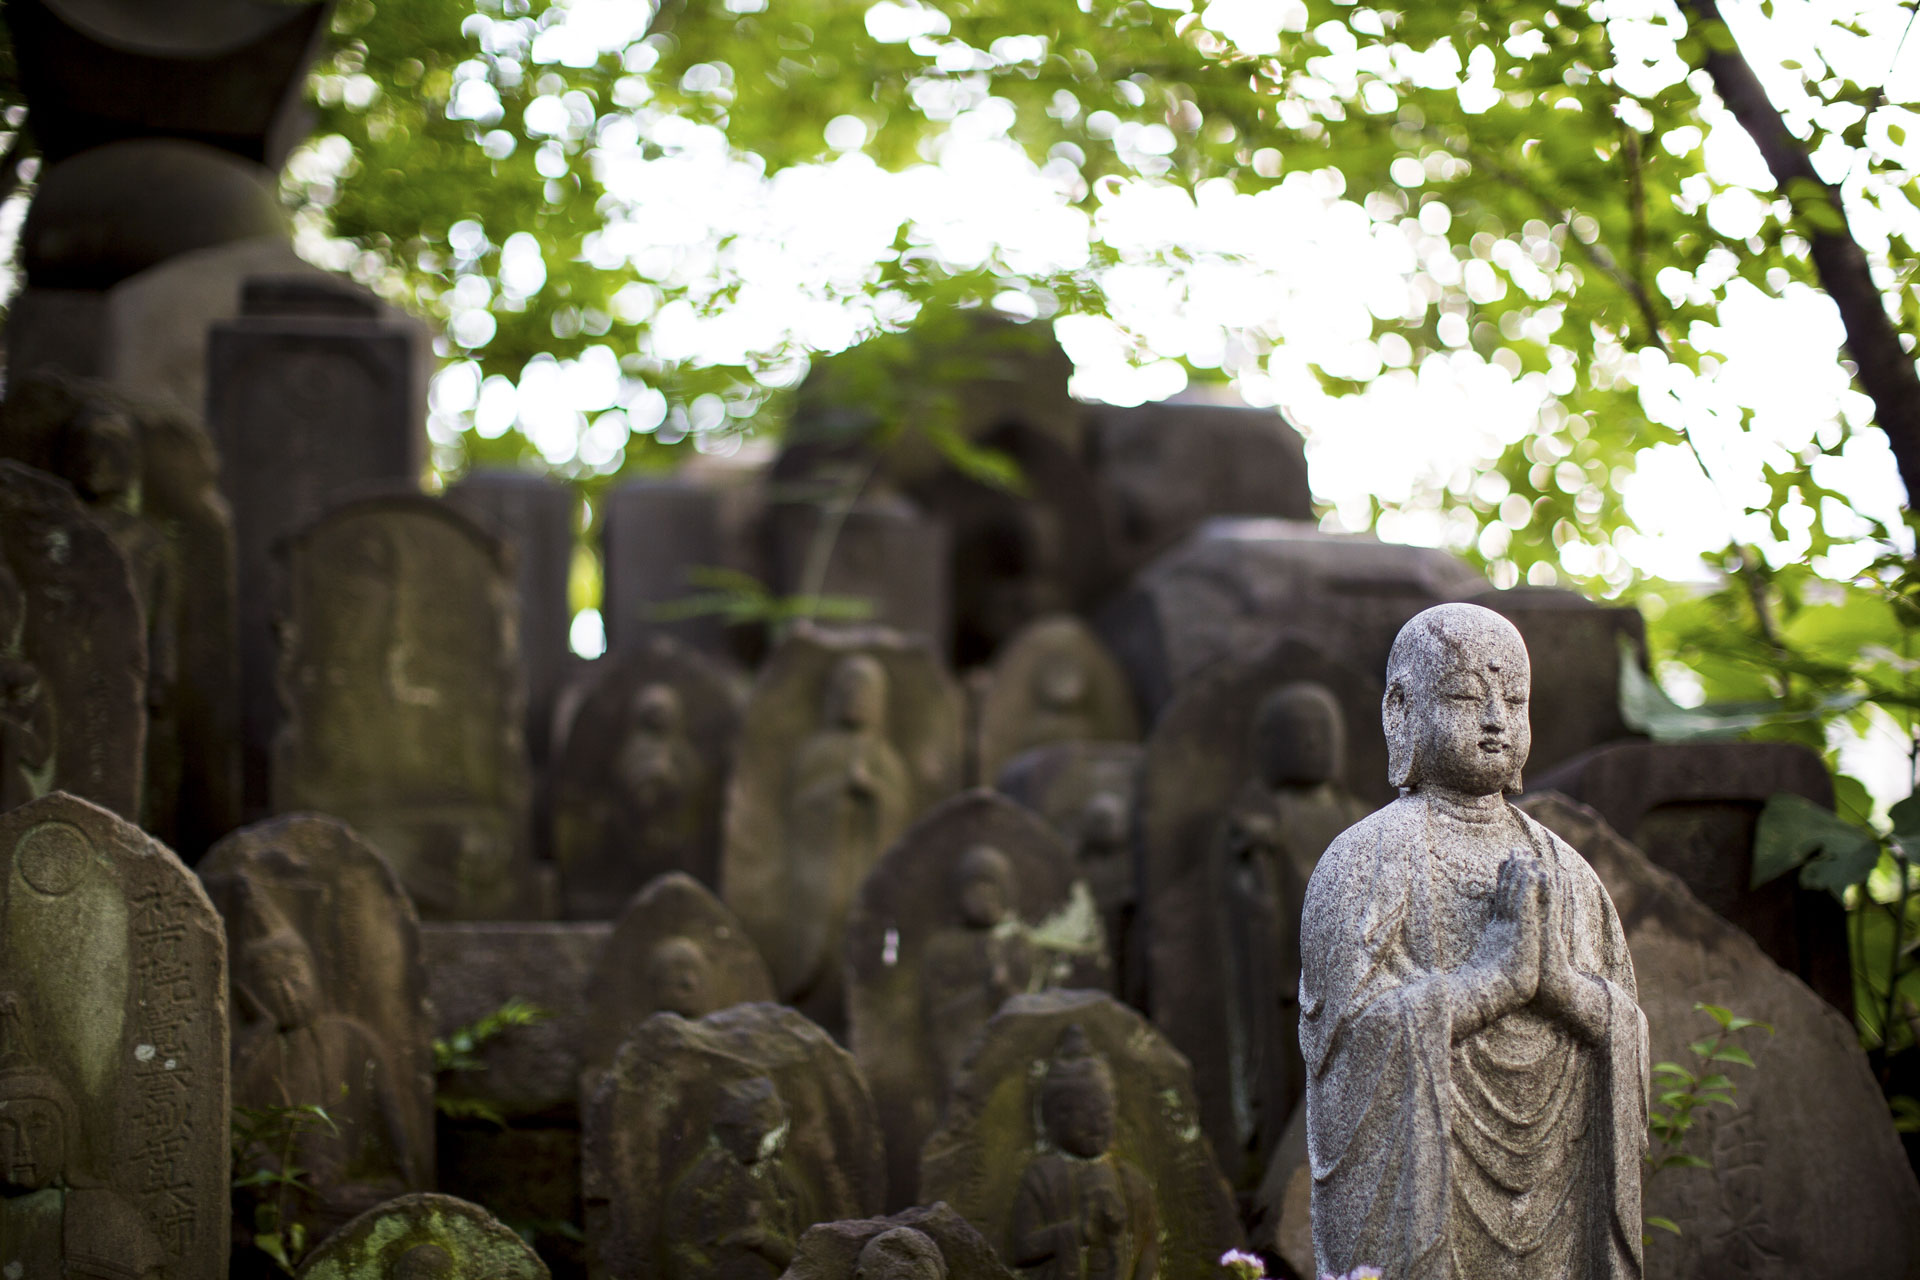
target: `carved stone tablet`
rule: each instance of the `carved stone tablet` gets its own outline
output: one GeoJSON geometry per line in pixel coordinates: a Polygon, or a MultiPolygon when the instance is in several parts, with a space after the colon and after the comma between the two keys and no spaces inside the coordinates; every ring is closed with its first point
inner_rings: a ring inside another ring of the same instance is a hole
{"type": "Polygon", "coordinates": [[[727,798],[720,890],[770,964],[777,992],[828,1026],[842,1022],[841,947],[846,914],[867,871],[919,813],[959,788],[963,700],[929,645],[878,628],[830,633],[802,627],[785,640],[763,668],[750,696],[727,798]]]}
{"type": "Polygon", "coordinates": [[[805,1232],[783,1280],[1012,1280],[1012,1275],[990,1242],[960,1214],[943,1202],[928,1206],[916,1206],[887,1217],[846,1220],[815,1225],[805,1232]]]}
{"type": "Polygon", "coordinates": [[[1077,618],[1061,615],[1041,619],[1026,626],[1007,643],[993,663],[991,680],[980,708],[974,747],[978,779],[995,779],[1004,765],[1025,750],[1057,741],[1136,741],[1140,735],[1140,723],[1124,673],[1090,629],[1077,618]]]}
{"type": "Polygon", "coordinates": [[[566,914],[575,919],[613,919],[644,884],[667,872],[683,872],[710,886],[718,882],[722,800],[740,722],[740,699],[727,671],[711,659],[663,635],[651,635],[623,653],[604,658],[580,698],[553,774],[554,844],[566,914]]]}
{"type": "Polygon", "coordinates": [[[23,1275],[100,1274],[171,1280],[219,1280],[227,1274],[229,1241],[228,1042],[225,940],[219,919],[198,882],[170,851],[106,809],[57,792],[0,815],[0,920],[0,1112],[14,1122],[7,1190],[0,1197],[0,1234],[23,1275]]]}
{"type": "Polygon", "coordinates": [[[307,1135],[295,1158],[312,1190],[310,1219],[331,1228],[395,1195],[434,1186],[434,1131],[432,1025],[416,914],[392,870],[378,853],[345,824],[325,816],[302,814],[268,820],[229,834],[210,851],[197,870],[226,923],[233,999],[234,1102],[241,1107],[316,1105],[325,1108],[339,1131],[307,1135]]]}
{"type": "MultiPolygon", "coordinates": [[[[885,496],[857,501],[836,521],[834,507],[788,501],[770,506],[766,518],[769,583],[777,596],[825,596],[838,603],[862,602],[865,622],[929,640],[942,653],[949,651],[952,616],[948,533],[945,528],[904,498],[885,496]]],[[[822,628],[839,629],[841,624],[822,620],[822,628]]]]}
{"type": "Polygon", "coordinates": [[[0,460],[0,665],[0,802],[17,803],[61,789],[101,805],[132,821],[138,817],[143,785],[146,714],[147,650],[143,617],[125,557],[103,528],[87,515],[70,487],[48,474],[16,462],[0,460]]]}
{"type": "Polygon", "coordinates": [[[890,1204],[913,1204],[921,1145],[940,1119],[952,1077],[977,1033],[1009,997],[1055,987],[1106,988],[1111,980],[1098,913],[1062,842],[1038,817],[995,792],[974,789],[932,809],[893,846],[866,879],[848,922],[846,948],[850,1044],[874,1093],[888,1143],[890,1204]]]}
{"type": "Polygon", "coordinates": [[[1674,876],[1616,833],[1592,810],[1550,793],[1523,800],[1521,808],[1580,851],[1608,888],[1631,947],[1655,1062],[1697,1063],[1687,1046],[1715,1030],[1696,1004],[1707,1002],[1771,1025],[1775,1034],[1747,1033],[1738,1042],[1752,1054],[1754,1069],[1729,1066],[1738,1107],[1701,1106],[1683,1150],[1710,1160],[1712,1168],[1672,1168],[1648,1179],[1644,1212],[1677,1222],[1682,1233],[1649,1232],[1647,1276],[1736,1276],[1778,1280],[1808,1276],[1911,1275],[1920,1267],[1920,1190],[1851,1021],[1767,957],[1749,935],[1710,910],[1674,876]]]}
{"type": "Polygon", "coordinates": [[[443,502],[410,494],[361,500],[332,510],[288,543],[289,612],[282,629],[281,687],[287,718],[275,747],[274,808],[327,812],[348,821],[390,860],[424,918],[470,919],[540,914],[528,851],[529,766],[523,737],[512,584],[503,546],[443,502]]]}
{"type": "Polygon", "coordinates": [[[627,1041],[585,1104],[582,1170],[590,1245],[611,1280],[690,1280],[707,1275],[778,1277],[791,1261],[801,1232],[816,1222],[871,1215],[880,1209],[885,1179],[881,1140],[870,1094],[852,1058],[815,1025],[790,1008],[747,1003],[692,1022],[670,1013],[655,1014],[627,1041]]]}
{"type": "Polygon", "coordinates": [[[607,1068],[619,1048],[651,1014],[665,1010],[693,1020],[734,1004],[773,1001],[772,982],[765,963],[735,916],[706,888],[685,873],[673,872],[657,877],[635,896],[618,919],[587,989],[589,1008],[582,1058],[588,1072],[607,1068]]]}
{"type": "Polygon", "coordinates": [[[446,1195],[422,1193],[398,1197],[365,1212],[325,1240],[302,1264],[297,1274],[301,1280],[549,1280],[549,1269],[518,1235],[477,1205],[446,1195]]]}
{"type": "Polygon", "coordinates": [[[921,1198],[946,1201],[972,1221],[1014,1267],[1043,1277],[1138,1276],[1151,1248],[1162,1276],[1214,1275],[1220,1253],[1242,1241],[1234,1203],[1198,1125],[1186,1061],[1138,1014],[1101,993],[1057,991],[1013,998],[994,1017],[955,1083],[946,1121],[923,1148],[921,1198]]]}

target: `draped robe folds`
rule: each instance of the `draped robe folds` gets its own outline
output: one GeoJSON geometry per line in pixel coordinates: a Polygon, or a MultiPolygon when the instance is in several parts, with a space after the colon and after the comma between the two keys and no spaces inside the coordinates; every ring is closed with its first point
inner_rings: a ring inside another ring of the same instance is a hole
{"type": "Polygon", "coordinates": [[[1598,877],[1572,848],[1498,797],[1466,806],[1410,793],[1346,831],[1326,852],[1310,883],[1303,913],[1300,1041],[1306,1068],[1313,1229],[1318,1271],[1337,1273],[1372,1264],[1396,1280],[1627,1280],[1641,1276],[1640,1168],[1646,1133],[1648,1041],[1622,925],[1598,877]],[[1605,1011],[1603,1040],[1592,1044],[1534,1004],[1505,1016],[1453,1044],[1451,994],[1442,977],[1467,963],[1491,913],[1498,866],[1512,849],[1530,850],[1547,870],[1561,938],[1580,982],[1600,981],[1605,1011]]]}

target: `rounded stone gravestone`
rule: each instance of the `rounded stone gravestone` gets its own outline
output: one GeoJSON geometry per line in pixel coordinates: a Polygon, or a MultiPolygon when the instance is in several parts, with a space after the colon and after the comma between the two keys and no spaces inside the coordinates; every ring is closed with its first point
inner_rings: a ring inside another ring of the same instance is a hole
{"type": "Polygon", "coordinates": [[[846,952],[850,1045],[873,1092],[888,1144],[890,1205],[912,1205],[922,1143],[939,1122],[952,1077],[975,1036],[1008,997],[1056,987],[1105,988],[1111,980],[1098,913],[1063,844],[1039,817],[993,791],[972,790],[943,802],[910,828],[867,876],[848,922],[846,952]]]}
{"type": "Polygon", "coordinates": [[[671,1013],[656,1013],[629,1038],[583,1104],[583,1187],[590,1247],[611,1280],[673,1280],[721,1274],[778,1276],[791,1261],[800,1235],[814,1223],[875,1214],[884,1200],[884,1150],[871,1096],[852,1058],[817,1026],[789,1007],[744,1003],[691,1022],[671,1013]]]}
{"type": "Polygon", "coordinates": [[[782,1280],[1012,1280],[1012,1275],[989,1241],[968,1221],[943,1201],[929,1206],[916,1206],[887,1217],[846,1220],[812,1226],[801,1238],[793,1261],[782,1280]]]}
{"type": "Polygon", "coordinates": [[[1122,1276],[1155,1273],[1180,1278],[1218,1275],[1218,1257],[1243,1239],[1233,1199],[1198,1125],[1187,1061],[1139,1015],[1101,992],[1053,991],[1009,1000],[986,1029],[955,1084],[944,1126],[923,1147],[921,1198],[946,1201],[974,1223],[1013,1267],[1050,1278],[1082,1275],[1074,1250],[1087,1250],[1087,1274],[1122,1276]]]}
{"type": "Polygon", "coordinates": [[[653,1013],[667,1011],[692,1020],[735,1004],[773,1001],[772,982],[765,963],[733,913],[693,877],[675,871],[658,877],[635,896],[616,922],[587,987],[588,1015],[582,1038],[582,1068],[591,1074],[609,1066],[619,1048],[653,1013]]]}
{"type": "Polygon", "coordinates": [[[553,774],[554,848],[568,918],[612,919],[642,886],[667,872],[684,872],[710,887],[718,882],[722,803],[740,718],[740,702],[727,672],[713,660],[668,637],[655,634],[624,653],[602,660],[591,685],[580,697],[553,774]]]}
{"type": "Polygon", "coordinates": [[[331,1228],[396,1195],[433,1187],[435,1146],[432,1025],[417,917],[392,869],[375,849],[344,823],[322,815],[300,814],[271,819],[229,834],[212,848],[196,870],[226,924],[234,1011],[234,1102],[245,1107],[323,1106],[335,1124],[304,1136],[295,1161],[304,1169],[315,1220],[331,1228]]]}
{"type": "Polygon", "coordinates": [[[422,1193],[398,1197],[366,1211],[325,1239],[304,1261],[297,1272],[299,1280],[549,1280],[549,1269],[520,1237],[477,1205],[444,1194],[422,1193]]]}
{"type": "Polygon", "coordinates": [[[101,1275],[217,1280],[228,1273],[230,1187],[226,942],[219,918],[197,880],[165,846],[96,804],[57,791],[0,815],[0,1115],[12,1118],[5,1182],[0,1188],[0,1235],[9,1269],[22,1276],[101,1275]]]}
{"type": "Polygon", "coordinates": [[[830,1028],[844,1020],[841,961],[845,919],[863,877],[911,821],[960,787],[963,711],[960,690],[927,643],[878,628],[827,632],[803,625],[785,639],[760,672],[749,699],[727,795],[720,889],[771,966],[777,994],[830,1028]]]}
{"type": "Polygon", "coordinates": [[[1027,749],[1059,741],[1136,741],[1140,735],[1140,722],[1125,675],[1088,626],[1075,617],[1060,615],[1035,620],[1012,637],[995,658],[975,730],[975,768],[979,779],[992,780],[1006,763],[1027,749]]]}

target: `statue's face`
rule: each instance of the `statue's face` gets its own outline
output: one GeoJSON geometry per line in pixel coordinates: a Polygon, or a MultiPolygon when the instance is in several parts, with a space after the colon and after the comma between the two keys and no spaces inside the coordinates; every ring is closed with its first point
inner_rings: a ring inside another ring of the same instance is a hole
{"type": "Polygon", "coordinates": [[[634,706],[634,721],[637,731],[662,737],[677,733],[681,724],[681,703],[676,691],[665,685],[655,684],[644,687],[636,696],[634,706]]]}
{"type": "Polygon", "coordinates": [[[784,1145],[787,1129],[787,1117],[784,1104],[768,1083],[757,1088],[752,1084],[735,1089],[723,1098],[715,1116],[713,1130],[722,1145],[742,1164],[749,1165],[777,1156],[784,1145]]]}
{"type": "Polygon", "coordinates": [[[451,1280],[455,1273],[453,1259],[445,1249],[438,1245],[424,1244],[408,1249],[394,1265],[391,1272],[392,1280],[451,1280]]]}
{"type": "Polygon", "coordinates": [[[711,1011],[707,993],[707,966],[704,954],[696,944],[685,938],[675,938],[664,943],[654,951],[649,960],[647,975],[654,1010],[674,1013],[686,1018],[699,1018],[711,1011]]]}
{"type": "Polygon", "coordinates": [[[28,1097],[8,1099],[0,1109],[0,1187],[17,1195],[37,1191],[52,1183],[63,1171],[65,1136],[60,1110],[50,1099],[28,1097]]]}
{"type": "Polygon", "coordinates": [[[1345,746],[1339,707],[1330,693],[1321,686],[1301,683],[1285,686],[1267,697],[1256,716],[1251,743],[1257,776],[1266,787],[1317,785],[1336,778],[1345,746]]]}
{"type": "Polygon", "coordinates": [[[992,847],[980,846],[968,851],[963,858],[957,878],[959,909],[963,921],[971,928],[990,928],[1004,920],[1009,913],[1011,869],[1004,855],[992,847]]]}
{"type": "Polygon", "coordinates": [[[947,1270],[943,1256],[930,1238],[913,1228],[897,1227],[884,1232],[867,1242],[858,1257],[854,1271],[854,1280],[946,1280],[947,1270]]]}
{"type": "Polygon", "coordinates": [[[1043,664],[1037,672],[1035,690],[1039,702],[1047,708],[1058,711],[1072,710],[1085,698],[1088,686],[1087,675],[1079,662],[1073,657],[1062,655],[1043,664]]]}
{"type": "Polygon", "coordinates": [[[68,443],[70,479],[82,494],[91,500],[109,500],[128,492],[137,478],[139,445],[133,424],[119,409],[97,407],[81,411],[70,426],[71,437],[68,443]]]}
{"type": "Polygon", "coordinates": [[[885,719],[887,694],[885,671],[877,661],[866,655],[855,655],[842,660],[834,669],[829,683],[827,719],[843,728],[865,730],[878,728],[885,719]]]}
{"type": "Polygon", "coordinates": [[[1128,816],[1126,803],[1122,795],[1109,791],[1100,791],[1089,799],[1083,812],[1081,824],[1081,843],[1084,848],[1109,849],[1122,843],[1127,836],[1128,816]]]}
{"type": "Polygon", "coordinates": [[[1112,1143],[1116,1122],[1115,1102],[1110,1087],[1098,1079],[1088,1078],[1076,1082],[1070,1087],[1058,1087],[1042,1100],[1050,1137],[1056,1146],[1070,1155],[1082,1158],[1092,1158],[1103,1154],[1112,1143]]]}
{"type": "Polygon", "coordinates": [[[1409,709],[1421,780],[1476,795],[1500,792],[1518,777],[1529,752],[1531,737],[1528,711],[1530,676],[1525,649],[1496,631],[1490,637],[1502,643],[1445,650],[1448,661],[1437,663],[1429,680],[1415,682],[1409,693],[1409,709]]]}

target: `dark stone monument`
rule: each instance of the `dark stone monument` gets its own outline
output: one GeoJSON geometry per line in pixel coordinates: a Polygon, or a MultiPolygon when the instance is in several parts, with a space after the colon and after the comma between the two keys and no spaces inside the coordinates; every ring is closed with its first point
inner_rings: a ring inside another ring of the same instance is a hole
{"type": "Polygon", "coordinates": [[[1034,620],[1009,641],[996,658],[978,710],[974,749],[977,779],[993,780],[1007,762],[1028,749],[1060,741],[1137,741],[1141,728],[1126,676],[1087,625],[1068,614],[1034,620]]]}
{"type": "MultiPolygon", "coordinates": [[[[1277,519],[1220,519],[1210,521],[1141,571],[1099,614],[1095,626],[1130,676],[1142,712],[1151,723],[1182,683],[1215,659],[1259,652],[1282,630],[1294,633],[1366,671],[1383,670],[1392,640],[1406,620],[1424,608],[1486,590],[1482,575],[1444,550],[1383,543],[1369,536],[1324,533],[1308,522],[1277,519]]],[[[1352,725],[1356,740],[1373,734],[1372,721],[1352,725]]]]}
{"type": "Polygon", "coordinates": [[[718,611],[680,615],[695,598],[714,595],[714,585],[701,579],[702,571],[719,570],[763,582],[767,578],[758,524],[762,514],[758,487],[746,484],[708,483],[683,475],[630,480],[608,490],[599,500],[601,550],[604,579],[603,612],[609,653],[617,656],[660,632],[712,656],[749,657],[758,653],[756,628],[729,625],[718,611]]]}
{"type": "Polygon", "coordinates": [[[1672,1168],[1647,1181],[1644,1212],[1675,1221],[1681,1233],[1649,1232],[1646,1274],[1786,1280],[1809,1276],[1912,1275],[1920,1266],[1920,1191],[1851,1021],[1770,959],[1748,934],[1708,908],[1680,880],[1614,831],[1596,811],[1547,793],[1523,800],[1521,808],[1580,851],[1605,884],[1626,930],[1655,1062],[1699,1063],[1687,1047],[1716,1029],[1696,1005],[1708,1002],[1769,1024],[1775,1034],[1748,1033],[1738,1040],[1752,1055],[1754,1070],[1728,1066],[1737,1088],[1735,1108],[1700,1106],[1684,1150],[1709,1159],[1711,1168],[1672,1168]]]}
{"type": "MultiPolygon", "coordinates": [[[[394,1196],[433,1186],[434,1132],[432,1026],[417,916],[397,878],[382,856],[341,821],[303,813],[269,820],[231,833],[208,852],[197,870],[226,924],[233,1003],[234,1102],[252,1108],[312,1104],[326,1109],[334,1127],[305,1133],[293,1160],[303,1172],[308,1220],[330,1229],[394,1196]]],[[[261,1153],[277,1166],[280,1152],[261,1153]]]]}
{"type": "Polygon", "coordinates": [[[589,1010],[581,1056],[589,1073],[608,1068],[619,1048],[653,1013],[665,1011],[693,1020],[735,1004],[773,1001],[772,981],[764,962],[736,918],[710,891],[688,875],[672,871],[649,883],[618,917],[589,985],[589,1010]]]}
{"type": "Polygon", "coordinates": [[[1112,568],[1117,580],[1124,580],[1198,528],[1205,519],[1220,516],[1268,516],[1300,521],[1314,520],[1303,442],[1287,420],[1271,410],[1172,402],[1128,407],[1099,407],[1088,410],[1086,450],[1105,509],[1112,568]]]}
{"type": "Polygon", "coordinates": [[[1008,997],[1054,987],[1105,988],[1111,983],[1100,920],[1064,844],[1037,816],[997,793],[974,789],[939,804],[904,834],[867,876],[847,924],[846,951],[850,1045],[873,1091],[888,1145],[890,1203],[897,1208],[914,1203],[921,1145],[940,1121],[949,1085],[975,1036],[1008,997]]]}
{"type": "Polygon", "coordinates": [[[805,1231],[783,1280],[1013,1280],[992,1244],[946,1203],[913,1207],[888,1217],[856,1219],[817,1224],[805,1231]]]}
{"type": "Polygon", "coordinates": [[[1013,1268],[1049,1279],[1081,1276],[1141,1280],[1156,1274],[1195,1277],[1216,1274],[1221,1253],[1242,1241],[1233,1201],[1199,1127],[1186,1061],[1138,1015],[1103,993],[1058,991],[1012,998],[988,1026],[955,1083],[944,1126],[924,1146],[921,1197],[948,1202],[993,1241],[1013,1268]]]}
{"type": "Polygon", "coordinates": [[[1796,975],[1849,1017],[1854,1007],[1845,911],[1829,892],[1802,888],[1791,875],[1751,889],[1753,839],[1760,812],[1771,795],[1789,792],[1830,808],[1833,802],[1832,781],[1820,757],[1803,747],[1784,743],[1658,743],[1631,740],[1598,748],[1529,778],[1530,791],[1558,791],[1591,808],[1658,866],[1677,875],[1704,904],[1747,932],[1773,961],[1796,975]]]}
{"type": "Polygon", "coordinates": [[[1380,682],[1296,638],[1284,637],[1252,661],[1221,661],[1193,678],[1167,708],[1147,742],[1139,799],[1140,899],[1145,905],[1145,971],[1155,1024],[1192,1060],[1202,1124],[1229,1178],[1243,1188],[1257,1182],[1303,1086],[1297,1050],[1298,920],[1308,880],[1326,844],[1369,810],[1348,787],[1378,798],[1388,771],[1381,738],[1352,732],[1350,727],[1379,723],[1380,682]]]}
{"type": "Polygon", "coordinates": [[[792,1261],[800,1234],[816,1222],[867,1216],[880,1210],[885,1176],[880,1133],[870,1095],[852,1058],[800,1013],[772,1004],[745,1004],[691,1022],[671,1013],[655,1014],[626,1042],[584,1106],[583,1174],[590,1246],[610,1280],[779,1276],[792,1261]]]}
{"type": "Polygon", "coordinates": [[[841,955],[845,919],[864,876],[916,816],[960,787],[962,712],[960,692],[928,644],[879,629],[829,632],[803,626],[783,641],[760,673],[748,702],[728,794],[721,873],[721,895],[743,923],[772,968],[777,992],[826,1025],[838,1026],[842,1020],[841,955]]]}
{"type": "Polygon", "coordinates": [[[331,281],[274,277],[245,283],[240,317],[214,326],[208,338],[207,420],[222,462],[222,483],[233,512],[236,552],[244,791],[250,817],[266,811],[272,741],[277,727],[275,620],[287,607],[274,549],[347,492],[369,486],[414,487],[423,468],[427,345],[422,327],[382,307],[371,295],[331,281]]]}
{"type": "MultiPolygon", "coordinates": [[[[769,583],[776,596],[823,597],[834,605],[865,602],[860,624],[883,626],[931,641],[943,654],[949,648],[952,623],[947,530],[902,498],[866,498],[843,510],[827,505],[785,502],[770,506],[766,523],[769,583]]],[[[823,614],[818,624],[838,629],[844,625],[823,614]]]]}
{"type": "Polygon", "coordinates": [[[105,808],[56,792],[0,814],[0,920],[0,1110],[8,1143],[7,1177],[0,1193],[0,1232],[9,1268],[28,1276],[115,1275],[150,1280],[218,1280],[226,1275],[229,1243],[228,1039],[225,941],[218,916],[198,882],[169,850],[105,808]]]}
{"type": "Polygon", "coordinates": [[[687,646],[658,633],[624,652],[601,659],[579,699],[552,773],[555,853],[566,915],[571,918],[610,919],[649,881],[668,872],[684,872],[710,887],[718,882],[722,801],[740,725],[740,698],[729,671],[687,646]]]}
{"type": "Polygon", "coordinates": [[[349,821],[391,861],[424,918],[477,918],[545,914],[528,854],[529,769],[524,744],[511,578],[503,546],[443,502],[416,495],[394,495],[338,506],[287,543],[289,605],[282,627],[281,687],[287,711],[276,745],[272,792],[275,809],[324,811],[349,821]]]}
{"type": "Polygon", "coordinates": [[[106,807],[132,821],[139,816],[145,758],[147,647],[143,616],[125,556],[105,530],[88,515],[70,487],[51,475],[13,461],[0,461],[0,655],[5,661],[0,720],[0,799],[13,804],[61,790],[106,807]]]}
{"type": "Polygon", "coordinates": [[[324,1240],[302,1264],[297,1273],[300,1280],[549,1280],[549,1269],[519,1236],[479,1206],[447,1195],[424,1193],[398,1197],[367,1211],[324,1240]]]}

